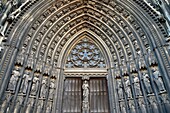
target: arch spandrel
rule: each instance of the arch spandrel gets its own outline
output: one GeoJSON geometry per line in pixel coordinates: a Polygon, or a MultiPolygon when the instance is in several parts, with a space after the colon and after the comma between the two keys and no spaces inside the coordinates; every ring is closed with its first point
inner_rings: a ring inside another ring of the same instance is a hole
{"type": "Polygon", "coordinates": [[[78,40],[82,33],[89,35],[91,38],[101,50],[105,60],[108,83],[110,106],[115,106],[115,110],[111,110],[111,112],[121,112],[131,110],[134,112],[139,113],[141,108],[145,106],[147,112],[151,109],[152,103],[149,99],[153,98],[157,106],[153,105],[160,113],[166,112],[168,108],[169,103],[164,108],[160,102],[164,102],[170,93],[169,92],[169,63],[166,49],[162,47],[167,37],[164,29],[157,19],[158,14],[152,10],[148,13],[149,6],[145,2],[132,0],[130,1],[110,1],[88,0],[80,1],[76,0],[64,1],[40,1],[36,0],[28,3],[22,12],[9,27],[6,33],[8,40],[1,63],[1,84],[0,97],[5,97],[0,99],[0,106],[2,102],[4,110],[10,109],[10,111],[19,110],[22,102],[20,102],[15,106],[15,101],[22,100],[24,97],[23,108],[20,108],[28,111],[32,110],[42,112],[44,106],[48,108],[43,111],[44,112],[52,111],[53,112],[62,112],[62,107],[56,103],[62,102],[62,92],[64,76],[64,73],[66,57],[71,49],[71,45],[73,45],[74,40],[78,40]],[[32,93],[32,89],[35,84],[39,84],[37,86],[36,92],[32,93]],[[10,100],[6,99],[10,94],[15,97],[10,100]],[[11,102],[11,107],[5,105],[6,102],[11,102]],[[56,94],[53,99],[53,95],[47,93],[48,91],[56,94]],[[14,84],[15,88],[11,88],[9,84],[14,84]],[[28,80],[30,84],[27,84],[26,80],[28,80]],[[46,93],[42,93],[43,89],[46,93]],[[36,102],[34,105],[31,102],[36,102]],[[33,108],[33,105],[38,107],[33,108]]]}

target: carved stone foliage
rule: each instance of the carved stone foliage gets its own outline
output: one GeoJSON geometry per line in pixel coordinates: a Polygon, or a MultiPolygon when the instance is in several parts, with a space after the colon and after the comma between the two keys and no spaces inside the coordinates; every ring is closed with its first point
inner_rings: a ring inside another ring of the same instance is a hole
{"type": "Polygon", "coordinates": [[[80,68],[92,68],[96,67],[101,68],[105,68],[106,66],[103,56],[101,52],[98,48],[93,41],[87,38],[84,38],[78,42],[73,48],[70,53],[67,59],[66,67],[69,68],[77,67],[80,68]]]}

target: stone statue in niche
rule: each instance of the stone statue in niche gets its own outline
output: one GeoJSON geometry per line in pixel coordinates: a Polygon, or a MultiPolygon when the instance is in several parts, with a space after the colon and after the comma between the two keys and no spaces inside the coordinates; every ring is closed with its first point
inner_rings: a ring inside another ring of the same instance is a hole
{"type": "Polygon", "coordinates": [[[53,99],[53,97],[55,89],[55,79],[51,79],[50,85],[49,98],[52,99],[53,99]]]}
{"type": "Polygon", "coordinates": [[[132,96],[131,91],[131,87],[130,82],[128,78],[126,78],[125,81],[125,91],[128,98],[131,98],[132,96]]]}
{"type": "Polygon", "coordinates": [[[39,79],[38,75],[35,75],[33,79],[31,91],[31,95],[34,95],[35,96],[38,90],[39,83],[39,79]]]}
{"type": "Polygon", "coordinates": [[[40,95],[41,98],[45,98],[47,94],[47,77],[44,77],[42,81],[42,83],[40,95]]]}
{"type": "Polygon", "coordinates": [[[147,73],[143,73],[143,80],[147,94],[151,94],[152,92],[151,83],[150,85],[150,80],[148,79],[150,79],[148,74],[147,73]]]}
{"type": "Polygon", "coordinates": [[[18,70],[14,70],[9,82],[8,86],[8,90],[15,91],[15,89],[17,85],[18,80],[20,76],[20,74],[18,70]]]}
{"type": "Polygon", "coordinates": [[[83,101],[88,102],[89,92],[89,86],[86,80],[85,80],[82,86],[83,90],[83,101]]]}
{"type": "Polygon", "coordinates": [[[151,70],[153,71],[153,75],[154,83],[155,83],[157,87],[159,92],[162,91],[166,90],[165,89],[161,76],[158,70],[157,69],[153,69],[155,70],[151,70]]]}
{"type": "Polygon", "coordinates": [[[140,86],[139,81],[139,79],[136,75],[134,78],[134,87],[136,96],[141,96],[142,95],[140,86]]]}
{"type": "Polygon", "coordinates": [[[83,100],[82,107],[83,113],[89,113],[89,98],[88,100],[89,96],[89,86],[87,80],[85,80],[82,86],[83,92],[83,100]]]}
{"type": "Polygon", "coordinates": [[[22,80],[21,91],[22,93],[26,93],[29,83],[30,82],[32,78],[30,74],[30,72],[26,71],[26,72],[23,76],[22,80]]]}
{"type": "Polygon", "coordinates": [[[123,89],[121,88],[123,88],[120,80],[119,79],[117,83],[118,87],[118,91],[119,99],[123,99],[123,89]]]}

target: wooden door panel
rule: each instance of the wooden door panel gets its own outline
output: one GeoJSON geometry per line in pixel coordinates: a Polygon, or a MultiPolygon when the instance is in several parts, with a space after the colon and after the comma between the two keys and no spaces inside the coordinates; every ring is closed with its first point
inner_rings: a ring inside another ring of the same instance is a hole
{"type": "Polygon", "coordinates": [[[90,113],[109,113],[108,95],[107,87],[107,83],[105,78],[91,78],[90,81],[90,113]]]}
{"type": "MultiPolygon", "coordinates": [[[[83,80],[80,78],[66,78],[64,85],[63,101],[63,105],[62,110],[63,108],[63,113],[81,113],[82,111],[82,88],[83,80]]],[[[90,113],[109,113],[108,94],[107,87],[107,83],[106,78],[90,78],[90,81],[89,79],[88,83],[90,87],[89,101],[90,105],[90,113]]]]}
{"type": "Polygon", "coordinates": [[[82,94],[81,89],[81,78],[66,78],[64,85],[63,103],[62,110],[63,108],[63,113],[81,113],[81,101],[82,103],[81,94],[82,96],[81,92],[82,94]]]}

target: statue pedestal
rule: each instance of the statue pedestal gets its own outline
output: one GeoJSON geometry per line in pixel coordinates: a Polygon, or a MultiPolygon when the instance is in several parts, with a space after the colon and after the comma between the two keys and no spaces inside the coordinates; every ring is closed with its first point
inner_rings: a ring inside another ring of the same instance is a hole
{"type": "Polygon", "coordinates": [[[83,104],[82,109],[82,113],[89,113],[89,102],[85,101],[83,101],[83,102],[82,106],[83,104]]]}

